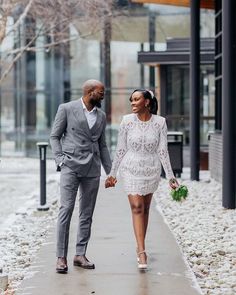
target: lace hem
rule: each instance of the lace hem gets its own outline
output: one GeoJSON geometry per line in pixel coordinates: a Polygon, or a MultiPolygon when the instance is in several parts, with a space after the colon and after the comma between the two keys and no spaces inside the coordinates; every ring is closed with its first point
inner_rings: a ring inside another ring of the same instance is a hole
{"type": "Polygon", "coordinates": [[[153,193],[157,190],[160,180],[156,179],[155,181],[145,180],[147,181],[137,181],[133,179],[129,179],[125,178],[122,177],[122,181],[124,185],[124,189],[127,194],[140,195],[145,195],[153,193]]]}
{"type": "Polygon", "coordinates": [[[154,194],[156,190],[153,191],[151,190],[148,191],[148,190],[144,191],[125,191],[127,195],[136,195],[143,196],[143,197],[150,194],[154,194]]]}

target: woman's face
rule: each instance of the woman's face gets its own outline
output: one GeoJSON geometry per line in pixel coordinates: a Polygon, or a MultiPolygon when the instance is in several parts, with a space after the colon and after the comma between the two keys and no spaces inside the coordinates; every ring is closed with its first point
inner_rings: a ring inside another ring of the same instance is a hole
{"type": "Polygon", "coordinates": [[[143,96],[141,92],[140,92],[137,91],[133,93],[130,100],[131,104],[132,111],[133,113],[137,113],[144,112],[147,108],[146,109],[146,105],[148,101],[149,100],[146,100],[143,96]]]}

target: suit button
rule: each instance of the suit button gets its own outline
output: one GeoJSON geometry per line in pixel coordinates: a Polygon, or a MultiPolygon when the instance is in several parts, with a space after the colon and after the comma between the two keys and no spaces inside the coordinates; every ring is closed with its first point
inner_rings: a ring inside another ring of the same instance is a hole
{"type": "Polygon", "coordinates": [[[72,127],[72,130],[74,130],[76,129],[72,127]]]}

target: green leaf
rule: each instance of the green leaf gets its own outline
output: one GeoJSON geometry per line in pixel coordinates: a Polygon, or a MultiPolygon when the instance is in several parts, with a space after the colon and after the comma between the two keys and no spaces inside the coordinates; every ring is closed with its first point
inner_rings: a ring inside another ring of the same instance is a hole
{"type": "Polygon", "coordinates": [[[182,199],[186,199],[186,198],[188,195],[188,188],[184,185],[180,185],[178,188],[174,189],[172,189],[170,193],[171,195],[173,200],[177,201],[181,201],[182,199]]]}

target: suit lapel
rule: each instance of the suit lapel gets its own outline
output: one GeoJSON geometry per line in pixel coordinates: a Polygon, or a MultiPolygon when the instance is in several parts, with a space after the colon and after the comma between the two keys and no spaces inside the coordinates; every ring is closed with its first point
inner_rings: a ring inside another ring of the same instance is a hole
{"type": "Polygon", "coordinates": [[[91,137],[91,129],[90,131],[89,126],[86,118],[84,112],[81,100],[80,98],[78,101],[78,103],[74,109],[73,107],[73,111],[75,115],[75,116],[79,123],[79,125],[88,136],[91,137]]]}
{"type": "Polygon", "coordinates": [[[102,114],[101,110],[97,108],[97,119],[95,123],[91,129],[92,134],[97,134],[97,130],[100,128],[102,121],[102,114]]]}

